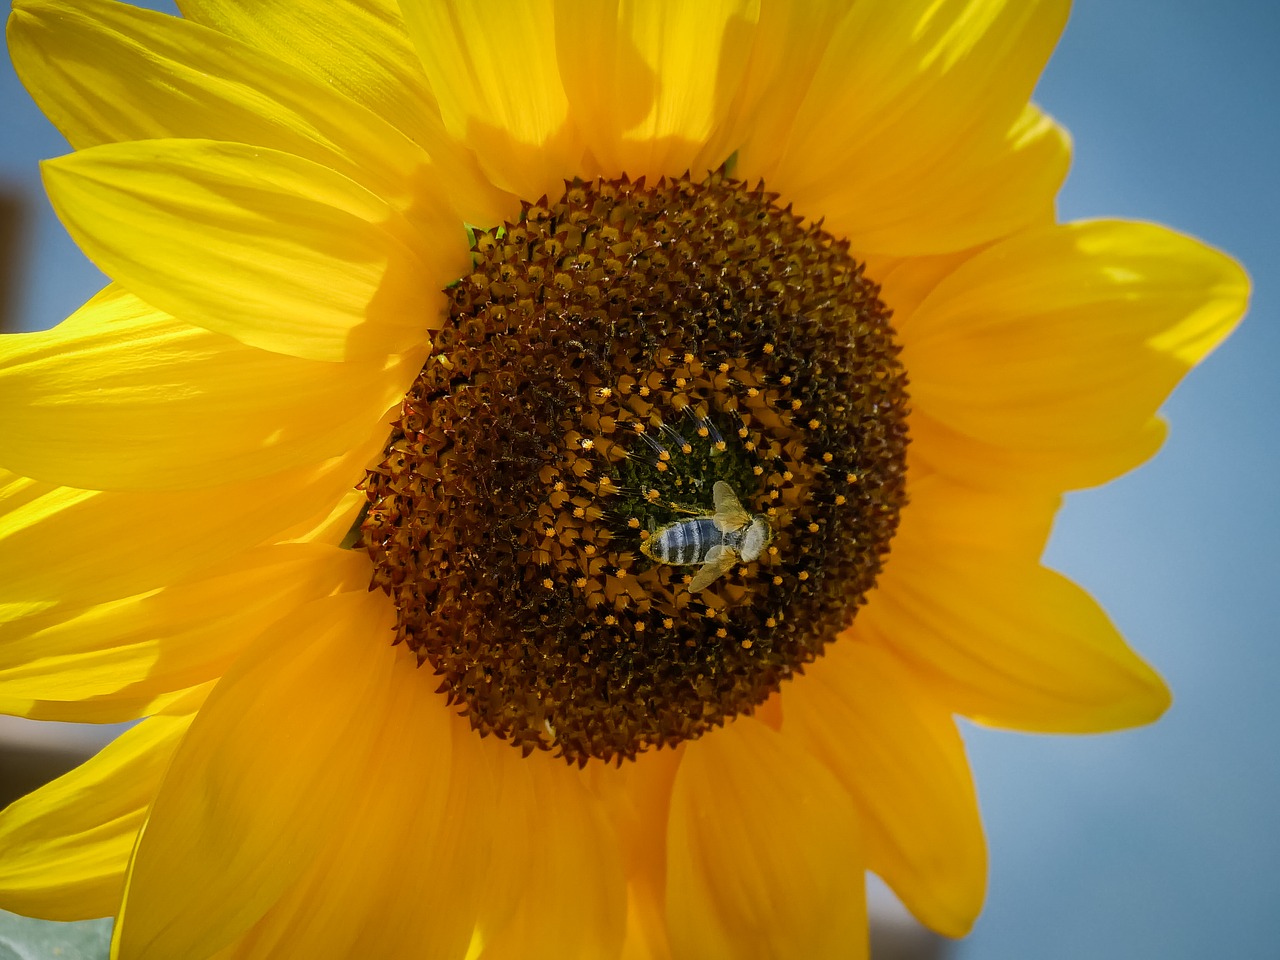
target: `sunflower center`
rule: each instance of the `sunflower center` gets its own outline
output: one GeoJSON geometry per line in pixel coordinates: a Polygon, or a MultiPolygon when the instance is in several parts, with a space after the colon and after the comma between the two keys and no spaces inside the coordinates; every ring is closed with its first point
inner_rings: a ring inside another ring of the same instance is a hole
{"type": "Polygon", "coordinates": [[[887,311],[844,244],[774,203],[774,196],[718,174],[704,180],[575,182],[554,202],[525,203],[519,222],[475,235],[473,272],[448,290],[451,311],[401,409],[382,462],[365,479],[369,507],[361,532],[375,565],[373,584],[389,593],[398,611],[397,636],[440,676],[440,689],[482,735],[493,733],[525,751],[550,748],[573,762],[629,758],[652,746],[674,745],[755,708],[847,626],[878,574],[903,506],[907,396],[887,311]]]}

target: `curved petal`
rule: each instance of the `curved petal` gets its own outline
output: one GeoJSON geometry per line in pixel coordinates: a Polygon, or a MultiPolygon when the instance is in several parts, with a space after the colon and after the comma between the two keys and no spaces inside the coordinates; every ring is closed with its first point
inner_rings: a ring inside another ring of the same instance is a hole
{"type": "Polygon", "coordinates": [[[305,6],[288,0],[260,0],[250,6],[239,0],[177,0],[183,17],[256,47],[296,69],[331,85],[411,136],[441,125],[435,100],[407,32],[396,0],[333,0],[305,6]],[[343,37],[343,43],[334,43],[334,37],[343,37]]]}
{"type": "Polygon", "coordinates": [[[128,860],[149,805],[171,755],[192,720],[189,716],[154,716],[128,730],[92,758],[70,772],[8,806],[0,815],[0,902],[5,909],[45,919],[64,921],[113,916],[120,904],[128,860]]]}
{"type": "Polygon", "coordinates": [[[1163,444],[1169,428],[1161,418],[1153,416],[1123,436],[1099,440],[1066,455],[1058,450],[1018,448],[981,440],[942,424],[919,408],[911,413],[909,458],[921,469],[941,473],[958,482],[979,484],[990,489],[1006,488],[1017,493],[1037,488],[1056,492],[1100,485],[1135,468],[1154,456],[1163,444]]]}
{"type": "Polygon", "coordinates": [[[888,259],[880,258],[869,259],[866,265],[866,275],[880,285],[880,299],[891,312],[892,326],[902,341],[911,337],[911,319],[917,309],[939,283],[975,254],[977,250],[964,250],[947,254],[888,259]]]}
{"type": "Polygon", "coordinates": [[[133,705],[218,679],[257,635],[289,611],[339,590],[363,587],[370,578],[368,559],[363,554],[321,545],[284,544],[248,552],[192,581],[175,583],[144,594],[90,606],[62,603],[0,620],[0,712],[75,720],[114,707],[124,715],[133,705]]]}
{"type": "Polygon", "coordinates": [[[572,770],[550,757],[523,758],[505,743],[480,739],[444,705],[428,677],[410,669],[397,674],[393,696],[404,704],[388,711],[393,723],[382,736],[354,822],[328,845],[304,880],[292,888],[237,945],[234,955],[242,960],[285,955],[398,956],[412,943],[414,958],[596,958],[616,955],[621,934],[623,898],[612,833],[572,770]]]}
{"type": "Polygon", "coordinates": [[[1099,447],[1104,458],[1127,439],[1146,450],[1152,416],[1176,383],[1236,325],[1247,304],[1249,285],[1242,268],[1228,257],[1189,238],[1150,224],[1099,221],[1050,227],[1014,236],[971,259],[940,283],[914,313],[902,356],[912,378],[912,396],[919,410],[946,427],[990,445],[1057,455],[1064,461],[1091,457],[1099,447]]]}
{"type": "Polygon", "coordinates": [[[725,90],[721,97],[735,96],[727,115],[728,143],[736,150],[745,150],[748,171],[740,171],[740,155],[730,172],[748,179],[759,170],[774,169],[783,154],[801,104],[809,93],[811,84],[836,27],[851,6],[849,1],[816,3],[762,3],[756,13],[749,61],[735,93],[724,84],[716,84],[725,90]]]}
{"type": "Polygon", "coordinates": [[[696,178],[721,165],[735,148],[727,121],[730,107],[743,81],[760,13],[758,0],[718,0],[690,4],[676,0],[633,4],[568,1],[555,6],[555,33],[559,70],[573,120],[605,175],[625,173],[632,178],[691,173],[696,178]]]}
{"type": "Polygon", "coordinates": [[[751,718],[741,718],[688,747],[675,780],[667,841],[668,870],[667,915],[674,956],[683,960],[741,960],[786,956],[847,959],[867,956],[864,869],[855,809],[849,796],[823,765],[791,741],[751,718]]]}
{"type": "Polygon", "coordinates": [[[453,850],[453,859],[436,856],[441,834],[457,828],[458,818],[473,817],[480,811],[451,807],[451,726],[456,722],[425,671],[416,670],[410,658],[404,657],[392,677],[380,718],[382,728],[372,739],[363,782],[351,785],[350,813],[337,830],[329,829],[324,848],[301,880],[289,889],[237,944],[236,957],[395,957],[411,945],[415,958],[462,958],[469,941],[478,909],[475,889],[463,878],[476,869],[472,851],[453,850]]]}
{"type": "Polygon", "coordinates": [[[248,6],[239,0],[182,0],[177,4],[185,17],[253,46],[320,84],[330,87],[396,127],[408,139],[424,148],[430,156],[440,182],[449,184],[449,196],[464,221],[481,225],[498,225],[518,210],[518,202],[494,188],[482,174],[472,153],[449,136],[395,0],[328,0],[324,3],[304,5],[293,2],[256,2],[248,6]]]}
{"type": "Polygon", "coordinates": [[[412,660],[390,646],[392,607],[383,595],[360,592],[335,595],[313,603],[281,621],[240,658],[200,710],[165,774],[130,864],[123,909],[115,930],[113,948],[123,960],[208,954],[230,944],[261,917],[310,868],[336,824],[353,822],[384,732],[395,722],[400,701],[392,696],[395,671],[411,669],[412,660]]]}
{"type": "Polygon", "coordinates": [[[132,596],[191,576],[235,554],[277,538],[294,526],[311,527],[323,520],[362,477],[365,465],[384,443],[376,439],[324,463],[209,490],[146,493],[89,491],[46,484],[0,472],[0,603],[25,604],[59,602],[84,605],[132,596]]]}
{"type": "Polygon", "coordinates": [[[496,908],[510,913],[504,921],[481,923],[479,960],[586,960],[617,956],[623,940],[627,905],[626,888],[614,828],[575,771],[559,758],[538,754],[523,759],[510,745],[496,743],[486,756],[491,767],[501,771],[496,779],[508,787],[496,818],[501,824],[490,855],[498,877],[493,887],[518,894],[496,908]],[[513,870],[502,862],[514,851],[523,868],[513,870]]]}
{"type": "Polygon", "coordinates": [[[884,878],[922,923],[950,937],[965,935],[982,907],[986,878],[986,850],[977,803],[963,745],[951,717],[886,653],[848,636],[829,647],[821,659],[807,668],[805,677],[783,687],[786,737],[795,737],[827,766],[857,803],[863,827],[868,867],[884,878]]]}
{"type": "Polygon", "coordinates": [[[450,136],[472,148],[494,185],[529,200],[561,192],[564,179],[584,172],[578,135],[571,123],[569,104],[560,76],[556,53],[554,0],[532,0],[526,3],[494,5],[472,0],[401,0],[401,9],[450,136]]]}
{"type": "Polygon", "coordinates": [[[1031,221],[1048,211],[1068,166],[1069,149],[1064,132],[1026,104],[1067,17],[1068,0],[907,0],[896,3],[856,3],[836,28],[797,117],[783,157],[770,164],[778,148],[765,141],[774,132],[763,129],[743,144],[740,161],[747,177],[761,176],[809,216],[825,218],[826,229],[849,239],[855,249],[895,254],[943,253],[989,241],[1031,221]]]}
{"type": "Polygon", "coordinates": [[[404,212],[419,202],[418,193],[434,178],[429,157],[417,143],[355,101],[246,44],[186,20],[106,0],[18,0],[6,30],[16,70],[40,107],[77,149],[119,141],[184,138],[233,141],[278,150],[311,160],[343,174],[404,212]]]}
{"type": "Polygon", "coordinates": [[[54,208],[79,246],[113,279],[151,305],[182,320],[229,335],[249,345],[304,358],[333,361],[377,358],[421,346],[429,330],[439,325],[446,305],[441,289],[468,268],[464,228],[447,210],[439,210],[430,237],[407,225],[389,206],[347,178],[312,162],[280,152],[240,144],[193,140],[155,140],[102,145],[44,163],[44,180],[54,208]]]}
{"type": "Polygon", "coordinates": [[[168,489],[212,486],[249,479],[338,456],[367,439],[372,426],[398,401],[422,359],[325,364],[246,347],[226,336],[176,321],[118,288],[109,287],[53,330],[9,336],[0,341],[0,434],[5,435],[4,466],[28,477],[89,489],[168,489]]]}
{"type": "Polygon", "coordinates": [[[666,837],[672,787],[684,752],[683,745],[675,748],[650,751],[620,767],[590,764],[581,772],[590,791],[612,820],[618,841],[628,885],[626,936],[621,952],[621,960],[670,960],[672,954],[668,940],[666,918],[666,846],[655,839],[666,837]]]}
{"type": "Polygon", "coordinates": [[[1168,706],[1169,694],[1160,678],[1126,645],[1097,603],[1076,585],[1036,562],[1054,501],[1046,494],[977,493],[936,478],[914,487],[880,582],[856,620],[857,635],[887,648],[907,662],[939,703],[951,710],[997,726],[1048,732],[1095,732],[1146,723],[1158,717],[1168,706]],[[950,533],[934,519],[948,513],[959,519],[950,533]],[[960,514],[947,506],[949,501],[967,505],[960,514]]]}

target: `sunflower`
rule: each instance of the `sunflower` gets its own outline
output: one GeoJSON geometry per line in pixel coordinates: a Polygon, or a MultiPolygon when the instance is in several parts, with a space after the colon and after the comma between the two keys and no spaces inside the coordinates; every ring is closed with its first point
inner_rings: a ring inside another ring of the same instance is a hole
{"type": "Polygon", "coordinates": [[[350,0],[267,5],[182,0],[183,20],[100,0],[19,0],[7,28],[17,72],[76,152],[44,165],[48,193],[67,230],[113,282],[57,328],[0,342],[4,570],[0,710],[36,719],[137,723],[99,755],[0,814],[0,904],[52,920],[114,915],[118,957],[865,957],[864,871],[877,872],[925,925],[962,936],[982,905],[985,843],[955,715],[1024,731],[1093,732],[1153,721],[1170,702],[1166,688],[1083,591],[1038,562],[1061,495],[1133,469],[1162,443],[1158,405],[1243,314],[1248,280],[1230,258],[1159,226],[1121,222],[1055,223],[1052,202],[1070,161],[1067,135],[1028,100],[1067,15],[1067,2],[865,0],[849,3],[484,4],[350,0]]]}

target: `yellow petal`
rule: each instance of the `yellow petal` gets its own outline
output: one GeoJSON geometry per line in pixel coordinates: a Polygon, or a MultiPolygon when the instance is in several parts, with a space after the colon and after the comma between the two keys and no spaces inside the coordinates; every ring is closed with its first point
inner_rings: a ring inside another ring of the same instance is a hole
{"type": "MultiPolygon", "coordinates": [[[[784,150],[797,115],[837,25],[847,12],[849,3],[764,3],[757,10],[748,65],[741,78],[735,95],[729,84],[715,84],[718,99],[734,98],[725,124],[731,132],[727,141],[745,154],[749,177],[755,169],[774,169],[784,150]]],[[[742,176],[740,154],[731,173],[742,176]]]]}
{"type": "Polygon", "coordinates": [[[1102,484],[1144,463],[1160,449],[1168,432],[1167,424],[1158,417],[1151,417],[1128,434],[1094,443],[1065,455],[1060,451],[1020,448],[982,441],[940,423],[918,408],[911,413],[909,457],[915,466],[947,475],[953,480],[1021,492],[1034,488],[1056,491],[1078,489],[1102,484]]]}
{"type": "Polygon", "coordinates": [[[270,3],[248,7],[236,0],[179,0],[178,5],[184,18],[249,44],[298,70],[322,79],[410,135],[440,123],[434,97],[414,51],[395,0],[330,0],[316,4],[270,3]]]}
{"type": "Polygon", "coordinates": [[[989,445],[1058,456],[1063,461],[1093,457],[1112,458],[1126,440],[1148,453],[1152,416],[1179,379],[1233,328],[1244,311],[1248,296],[1248,278],[1232,259],[1193,240],[1152,224],[1090,221],[1030,231],[1003,241],[969,260],[936,287],[915,312],[904,335],[903,358],[912,379],[912,399],[920,411],[947,428],[989,445]]]}
{"type": "Polygon", "coordinates": [[[560,73],[575,125],[582,131],[586,147],[608,175],[646,176],[651,179],[691,171],[696,178],[721,165],[736,147],[726,122],[730,97],[741,83],[752,47],[759,10],[757,0],[720,0],[692,3],[670,0],[635,4],[572,1],[556,6],[555,30],[560,73]]]}
{"type": "MultiPolygon", "coordinates": [[[[450,778],[451,727],[457,722],[427,676],[403,656],[379,712],[382,726],[373,739],[361,782],[350,784],[350,811],[339,827],[330,827],[322,849],[304,878],[285,893],[238,943],[236,957],[396,957],[411,945],[416,958],[459,958],[464,954],[475,920],[477,891],[463,876],[477,869],[476,851],[454,849],[452,858],[438,857],[437,850],[465,827],[459,822],[475,812],[450,805],[452,785],[450,778]]],[[[376,638],[366,637],[363,643],[379,643],[376,638]]]]}
{"type": "Polygon", "coordinates": [[[129,856],[148,807],[172,753],[190,723],[191,716],[157,716],[134,726],[79,767],[10,805],[0,815],[0,904],[7,910],[51,920],[75,920],[114,915],[120,903],[129,856]]]}
{"type": "Polygon", "coordinates": [[[380,740],[393,721],[392,674],[408,665],[390,644],[392,609],[384,596],[362,592],[335,595],[302,608],[262,636],[225,677],[198,714],[167,770],[130,865],[122,914],[116,926],[113,947],[124,960],[205,955],[231,944],[307,872],[337,824],[353,822],[380,740]]]}
{"type": "Polygon", "coordinates": [[[389,206],[347,178],[307,160],[263,148],[199,140],[156,140],[98,146],[43,164],[45,182],[56,212],[84,252],[127,290],[181,320],[227,334],[244,343],[293,356],[332,361],[378,358],[421,345],[427,330],[439,324],[446,304],[440,290],[467,268],[467,250],[462,225],[441,210],[430,237],[407,225],[389,206]]]}
{"type": "Polygon", "coordinates": [[[1126,645],[1099,606],[1081,588],[1037,563],[1051,502],[1043,494],[977,493],[936,478],[914,487],[885,568],[867,606],[860,611],[855,625],[860,636],[886,647],[907,662],[945,708],[997,726],[1049,732],[1095,732],[1154,721],[1167,707],[1170,697],[1161,679],[1126,645]],[[936,521],[950,498],[960,502],[974,498],[949,533],[936,521]],[[983,533],[984,512],[991,530],[983,533]]]}
{"type": "Polygon", "coordinates": [[[569,104],[560,78],[555,39],[554,9],[551,0],[496,5],[470,0],[407,0],[399,4],[450,135],[473,149],[488,175],[498,187],[530,200],[562,192],[564,178],[583,173],[578,135],[570,123],[569,104]]]}
{"type": "Polygon", "coordinates": [[[44,601],[87,604],[131,596],[190,576],[240,552],[271,540],[274,535],[296,525],[313,525],[321,521],[362,476],[363,467],[384,442],[377,440],[355,448],[344,457],[246,482],[206,490],[144,493],[88,491],[54,486],[0,472],[0,603],[30,603],[44,601]]]}
{"type": "Polygon", "coordinates": [[[499,749],[486,751],[491,773],[485,779],[504,784],[506,799],[496,812],[497,832],[490,855],[498,870],[494,888],[514,892],[507,921],[482,926],[483,947],[479,960],[586,960],[617,956],[622,943],[626,913],[626,892],[615,833],[599,803],[584,786],[578,774],[560,759],[541,754],[523,758],[507,744],[495,745],[499,749]],[[515,850],[520,869],[512,870],[501,862],[515,850]]]}
{"type": "Polygon", "coordinates": [[[248,6],[236,0],[182,0],[178,5],[185,17],[251,45],[365,107],[370,113],[387,121],[430,154],[440,182],[448,184],[451,202],[466,222],[485,225],[500,224],[518,209],[518,202],[494,188],[483,175],[471,152],[451,139],[445,130],[435,100],[395,0],[329,0],[321,4],[271,3],[248,6]]]}
{"type": "Polygon", "coordinates": [[[151,592],[91,606],[62,603],[0,620],[0,712],[80,720],[88,710],[96,717],[116,703],[115,720],[128,719],[131,706],[219,678],[257,635],[288,611],[341,589],[362,588],[369,580],[369,561],[362,553],[312,544],[269,546],[237,557],[195,580],[171,584],[151,592]]]}
{"type": "Polygon", "coordinates": [[[3,456],[7,468],[32,478],[89,489],[166,489],[210,486],[244,480],[339,456],[369,436],[370,426],[396,403],[423,358],[415,355],[407,364],[369,361],[335,365],[288,357],[242,345],[229,337],[176,321],[116,287],[109,287],[51,331],[14,335],[0,340],[0,433],[7,437],[3,456]]]}
{"type": "Polygon", "coordinates": [[[896,254],[943,253],[994,239],[1044,214],[1066,172],[1070,152],[1064,134],[1026,103],[1066,19],[1068,0],[907,0],[895,3],[856,3],[835,30],[799,111],[783,156],[773,163],[779,148],[767,141],[775,131],[761,130],[743,145],[740,159],[745,176],[761,175],[808,216],[826,218],[827,229],[849,238],[855,249],[896,254]]]}
{"type": "Polygon", "coordinates": [[[831,646],[818,662],[806,668],[806,675],[783,688],[787,736],[794,737],[827,766],[856,801],[861,816],[868,867],[883,877],[921,922],[942,934],[957,937],[966,934],[982,906],[986,876],[986,851],[976,799],[962,743],[950,715],[887,654],[847,635],[831,646]]]}
{"type": "Polygon", "coordinates": [[[866,263],[866,275],[880,285],[880,299],[892,313],[892,324],[900,339],[909,339],[911,320],[916,310],[939,283],[975,254],[977,250],[965,250],[941,255],[886,259],[877,257],[866,263]]]}
{"type": "Polygon", "coordinates": [[[753,958],[802,957],[812,960],[867,957],[863,861],[854,806],[848,794],[820,762],[791,741],[751,718],[741,718],[689,746],[675,780],[667,842],[668,866],[667,914],[674,956],[682,960],[746,960],[753,958]]]}
{"type": "Polygon", "coordinates": [[[248,45],[185,20],[105,0],[19,0],[7,28],[16,70],[40,107],[77,149],[118,141],[187,137],[231,141],[274,149],[309,159],[349,177],[404,212],[418,202],[415,188],[431,180],[430,159],[417,144],[365,107],[248,45]]]}
{"type": "Polygon", "coordinates": [[[626,935],[621,954],[622,960],[660,960],[671,957],[665,914],[666,894],[666,846],[654,839],[666,836],[672,786],[685,748],[681,745],[671,749],[650,751],[620,767],[589,764],[582,772],[589,789],[612,820],[617,837],[628,884],[626,935]]]}

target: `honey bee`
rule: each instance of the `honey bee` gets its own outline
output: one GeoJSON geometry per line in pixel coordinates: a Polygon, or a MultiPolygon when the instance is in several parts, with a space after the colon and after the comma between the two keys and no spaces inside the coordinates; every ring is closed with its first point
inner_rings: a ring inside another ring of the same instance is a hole
{"type": "Polygon", "coordinates": [[[658,529],[640,545],[641,553],[655,562],[676,566],[700,566],[689,587],[690,593],[703,590],[726,572],[738,561],[751,562],[757,560],[771,540],[773,533],[768,520],[762,515],[749,513],[744,509],[731,485],[724,481],[717,481],[713,487],[714,512],[672,522],[658,529]]]}

